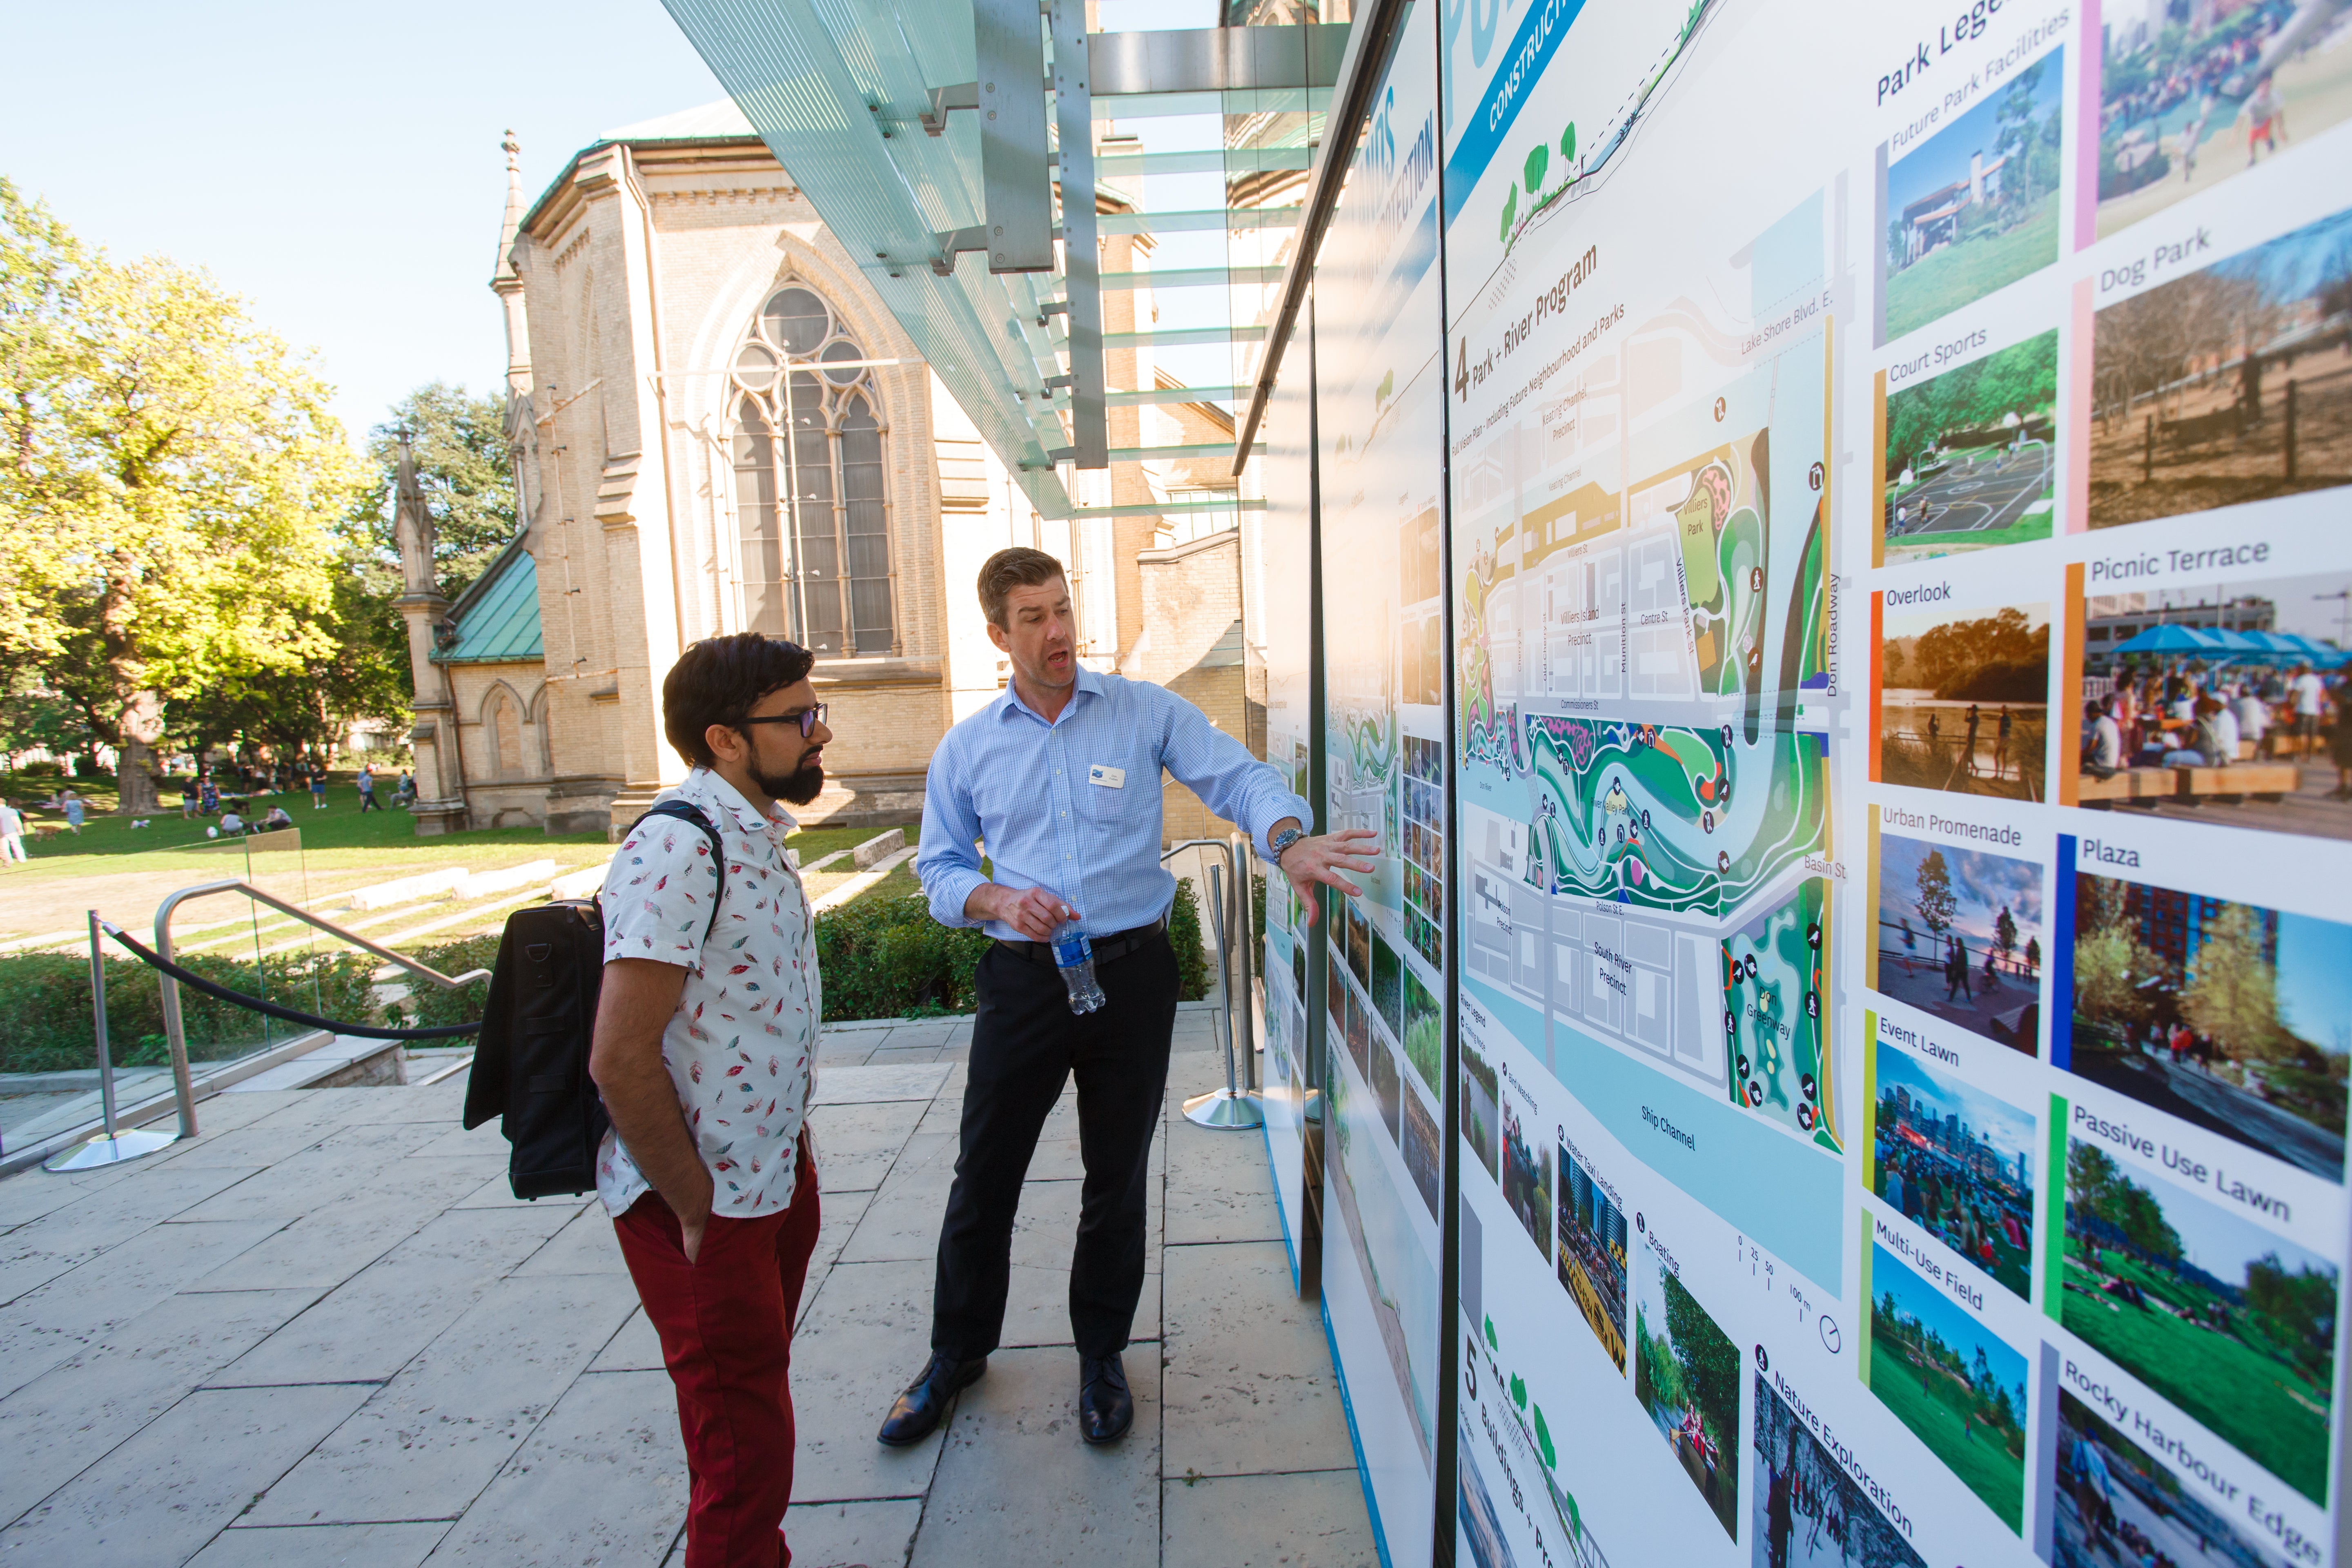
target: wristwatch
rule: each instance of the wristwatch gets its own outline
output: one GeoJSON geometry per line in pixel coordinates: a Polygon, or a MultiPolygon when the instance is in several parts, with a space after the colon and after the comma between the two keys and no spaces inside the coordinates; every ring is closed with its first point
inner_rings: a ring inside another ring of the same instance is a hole
{"type": "Polygon", "coordinates": [[[1268,845],[1271,861],[1279,868],[1282,855],[1292,846],[1307,836],[1300,828],[1294,826],[1280,830],[1271,837],[1268,845]]]}

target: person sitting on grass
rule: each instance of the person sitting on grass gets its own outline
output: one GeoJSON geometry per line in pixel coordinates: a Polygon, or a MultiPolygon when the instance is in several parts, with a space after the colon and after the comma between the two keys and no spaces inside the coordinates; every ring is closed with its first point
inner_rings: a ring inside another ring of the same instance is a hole
{"type": "Polygon", "coordinates": [[[246,824],[235,808],[232,807],[224,812],[219,826],[222,833],[230,836],[237,836],[245,831],[246,824]]]}
{"type": "Polygon", "coordinates": [[[282,805],[273,804],[268,815],[258,826],[261,831],[269,831],[293,826],[293,820],[282,805]]]}

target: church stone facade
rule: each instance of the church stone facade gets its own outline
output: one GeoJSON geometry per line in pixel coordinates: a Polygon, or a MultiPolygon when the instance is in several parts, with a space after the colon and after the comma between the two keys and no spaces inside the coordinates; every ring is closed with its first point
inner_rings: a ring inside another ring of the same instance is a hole
{"type": "MultiPolygon", "coordinates": [[[[526,203],[516,144],[508,141],[509,197],[491,287],[506,308],[508,436],[523,527],[514,542],[454,604],[434,591],[429,519],[409,479],[396,503],[414,675],[419,833],[539,823],[555,833],[625,826],[685,770],[660,731],[660,683],[680,648],[699,637],[749,629],[793,637],[819,654],[814,679],[836,733],[826,791],[801,818],[845,826],[914,820],[929,757],[947,727],[1001,691],[1006,668],[986,636],[971,584],[987,553],[1014,542],[1048,548],[1071,564],[1086,663],[1171,685],[1245,742],[1263,736],[1263,670],[1244,622],[1240,530],[1173,531],[1151,516],[1043,522],[922,362],[846,253],[730,103],[611,133],[577,155],[536,202],[526,203]]],[[[1148,502],[1232,482],[1213,459],[1081,476],[1084,504],[1148,502]]],[[[1213,405],[1173,403],[1125,411],[1115,445],[1230,440],[1231,426],[1213,405]]],[[[1171,837],[1219,826],[1179,786],[1170,788],[1171,837]]],[[[1108,265],[1148,268],[1148,238],[1125,238],[1108,265]]],[[[1142,291],[1125,300],[1139,316],[1151,310],[1142,291]]]]}

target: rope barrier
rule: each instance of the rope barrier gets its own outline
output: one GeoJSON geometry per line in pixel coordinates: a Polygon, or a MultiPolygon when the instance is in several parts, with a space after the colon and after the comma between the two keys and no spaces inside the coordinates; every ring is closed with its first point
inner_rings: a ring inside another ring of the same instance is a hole
{"type": "Polygon", "coordinates": [[[474,1035],[483,1027],[483,1021],[457,1025],[404,1029],[336,1022],[243,994],[204,977],[149,950],[111,922],[100,922],[105,932],[148,965],[200,992],[222,1001],[278,1019],[339,1034],[362,1037],[396,1040],[438,1039],[474,1035]]]}

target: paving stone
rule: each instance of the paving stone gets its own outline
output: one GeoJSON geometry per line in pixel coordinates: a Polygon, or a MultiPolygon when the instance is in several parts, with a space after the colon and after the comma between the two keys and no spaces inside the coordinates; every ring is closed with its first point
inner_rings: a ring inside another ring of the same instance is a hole
{"type": "MultiPolygon", "coordinates": [[[[174,1169],[164,1166],[134,1173],[74,1204],[55,1210],[0,1237],[0,1306],[21,1297],[164,1221],[188,1213],[259,1173],[257,1166],[174,1169]]],[[[30,1172],[16,1181],[37,1180],[30,1172]]],[[[280,1214],[275,1223],[282,1226],[287,1216],[280,1214]]]]}
{"type": "Polygon", "coordinates": [[[13,1392],[263,1239],[270,1233],[267,1221],[233,1224],[167,1225],[156,1226],[0,1310],[0,1396],[13,1392]]]}
{"type": "MultiPolygon", "coordinates": [[[[1050,1268],[1015,1263],[1011,1268],[1002,1342],[1006,1346],[1074,1346],[1074,1331],[1068,1310],[1069,1269],[1065,1267],[1050,1268]]],[[[1160,1336],[1162,1288],[1156,1258],[1150,1260],[1154,1271],[1147,1273],[1129,1334],[1133,1342],[1156,1342],[1160,1336]]]]}
{"type": "Polygon", "coordinates": [[[1279,1211],[1273,1194],[1263,1136],[1257,1131],[1212,1131],[1192,1125],[1178,1115],[1161,1135],[1170,1144],[1166,1205],[1167,1245],[1280,1239],[1283,1234],[1279,1211]]]}
{"type": "Polygon", "coordinates": [[[223,1531],[188,1564],[188,1568],[418,1568],[450,1527],[444,1521],[345,1526],[233,1528],[223,1531]]]}
{"type": "MultiPolygon", "coordinates": [[[[273,1219],[280,1226],[347,1194],[382,1184],[377,1169],[387,1157],[365,1149],[327,1148],[323,1136],[299,1152],[246,1177],[175,1216],[196,1220],[273,1219]]],[[[186,1173],[192,1176],[207,1173],[191,1167],[186,1173]]]]}
{"type": "Polygon", "coordinates": [[[587,1275],[500,1280],[257,1503],[249,1518],[256,1524],[356,1523],[457,1517],[478,1497],[635,1304],[628,1281],[587,1275]]]}
{"type": "Polygon", "coordinates": [[[812,1118],[821,1181],[826,1192],[877,1189],[898,1160],[922,1118],[925,1101],[885,1101],[819,1108],[812,1118]]]}
{"type": "Polygon", "coordinates": [[[895,1169],[868,1204],[840,1258],[843,1263],[919,1260],[927,1262],[936,1257],[938,1233],[952,1179],[952,1165],[933,1159],[895,1169]]]}
{"type": "Polygon", "coordinates": [[[938,1064],[900,1064],[839,1068],[819,1073],[815,1103],[819,1107],[889,1100],[929,1100],[942,1087],[953,1069],[938,1064]]]}
{"type": "Polygon", "coordinates": [[[600,1201],[590,1204],[515,1271],[518,1277],[572,1274],[628,1275],[617,1241],[614,1223],[600,1201]]]}
{"type": "Polygon", "coordinates": [[[498,1121],[494,1119],[470,1131],[453,1126],[411,1152],[413,1158],[439,1158],[484,1156],[495,1158],[503,1165],[509,1157],[510,1146],[500,1131],[498,1121]]]}
{"type": "Polygon", "coordinates": [[[0,1560],[16,1563],[105,1562],[111,1568],[178,1568],[360,1405],[372,1390],[362,1385],[331,1384],[292,1388],[201,1391],[191,1394],[0,1534],[0,1560]]]}
{"type": "Polygon", "coordinates": [[[468,1174],[426,1169],[395,1187],[370,1187],[335,1196],[188,1288],[198,1290],[240,1290],[299,1287],[330,1289],[344,1282],[400,1244],[476,1184],[468,1174]]]}
{"type": "Polygon", "coordinates": [[[794,1339],[792,1378],[798,1438],[794,1497],[806,1501],[838,1501],[920,1496],[929,1485],[940,1447],[938,1434],[906,1450],[884,1447],[874,1436],[896,1394],[921,1371],[929,1354],[933,1268],[926,1260],[836,1265],[794,1339]]]}
{"type": "Polygon", "coordinates": [[[1281,1242],[1170,1247],[1165,1257],[1167,1311],[1164,1444],[1169,1474],[1232,1475],[1296,1469],[1350,1469],[1354,1462],[1344,1403],[1331,1366],[1318,1308],[1297,1299],[1281,1242]]]}
{"type": "Polygon", "coordinates": [[[320,1383],[381,1382],[393,1376],[491,1287],[497,1276],[478,1267],[441,1258],[401,1259],[391,1257],[370,1267],[206,1382],[215,1388],[320,1383]]]}
{"type": "Polygon", "coordinates": [[[215,1132],[210,1131],[184,1151],[176,1144],[161,1151],[156,1157],[182,1169],[222,1165],[257,1167],[272,1165],[316,1144],[323,1134],[318,1129],[299,1125],[278,1126],[248,1124],[215,1132]]]}
{"type": "Polygon", "coordinates": [[[90,1197],[127,1179],[137,1167],[133,1163],[73,1173],[55,1173],[37,1170],[22,1172],[13,1177],[0,1180],[0,1235],[90,1197]]]}
{"type": "Polygon", "coordinates": [[[1021,1563],[1026,1568],[1158,1568],[1160,1559],[1159,1357],[1131,1352],[1124,1359],[1137,1405],[1135,1425],[1122,1442],[1102,1448],[1088,1447],[1078,1436],[1076,1359],[1055,1349],[1003,1351],[992,1357],[988,1374],[965,1394],[954,1413],[909,1562],[917,1567],[964,1568],[971,1563],[1021,1563]]]}
{"type": "Polygon", "coordinates": [[[599,1352],[587,1370],[593,1373],[648,1370],[661,1372],[666,1371],[658,1336],[641,1308],[633,1311],[599,1352]]]}
{"type": "Polygon", "coordinates": [[[350,1124],[404,1121],[441,1122],[453,1127],[460,1121],[467,1085],[462,1075],[433,1086],[322,1091],[368,1096],[356,1104],[347,1120],[350,1124]]]}
{"type": "Polygon", "coordinates": [[[795,1504],[788,1511],[783,1529],[794,1568],[905,1568],[924,1506],[919,1498],[864,1502],[795,1504]]]}
{"type": "Polygon", "coordinates": [[[1163,1568],[1379,1568],[1381,1559],[1372,1531],[1359,1476],[1352,1467],[1343,1469],[1193,1479],[1171,1474],[1163,1488],[1163,1568]]]}
{"type": "Polygon", "coordinates": [[[13,1521],[190,1394],[208,1374],[257,1343],[317,1299],[318,1290],[174,1295],[131,1319],[59,1367],[30,1382],[0,1404],[0,1521],[13,1521]]]}
{"type": "Polygon", "coordinates": [[[875,1195],[865,1192],[837,1192],[826,1190],[821,1194],[820,1234],[810,1264],[810,1284],[813,1289],[839,1258],[875,1195]]]}
{"type": "MultiPolygon", "coordinates": [[[[1010,1253],[1013,1263],[1066,1270],[1071,1266],[1083,1202],[1082,1180],[1033,1181],[1024,1184],[1010,1253]]],[[[1147,1199],[1147,1271],[1157,1272],[1160,1268],[1160,1195],[1155,1183],[1147,1199]]]]}
{"type": "Polygon", "coordinates": [[[665,1373],[641,1372],[584,1376],[573,1383],[553,1409],[449,1532],[432,1562],[489,1568],[577,1568],[581,1564],[649,1565],[661,1562],[679,1533],[688,1502],[688,1475],[670,1386],[665,1373]]]}
{"type": "Polygon", "coordinates": [[[940,1061],[941,1047],[934,1046],[899,1047],[890,1046],[875,1048],[866,1058],[865,1065],[869,1068],[894,1066],[932,1064],[940,1061]]]}

